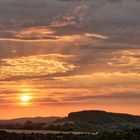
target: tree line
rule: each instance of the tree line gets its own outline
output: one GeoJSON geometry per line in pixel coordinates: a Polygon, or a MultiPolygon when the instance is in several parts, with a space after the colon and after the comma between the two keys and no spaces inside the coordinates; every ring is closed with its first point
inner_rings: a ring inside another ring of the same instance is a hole
{"type": "Polygon", "coordinates": [[[112,132],[103,132],[98,134],[97,136],[88,134],[79,134],[81,135],[67,134],[37,134],[31,133],[33,134],[24,134],[10,133],[2,131],[0,131],[0,140],[140,140],[140,129],[135,129],[131,130],[124,131],[112,132]]]}

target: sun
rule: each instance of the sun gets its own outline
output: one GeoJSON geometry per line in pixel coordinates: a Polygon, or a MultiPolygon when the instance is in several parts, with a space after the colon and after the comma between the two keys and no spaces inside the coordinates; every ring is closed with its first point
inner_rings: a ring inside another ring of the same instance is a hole
{"type": "Polygon", "coordinates": [[[24,102],[29,102],[31,100],[31,96],[27,95],[23,95],[22,97],[21,95],[21,100],[24,102]]]}
{"type": "Polygon", "coordinates": [[[20,97],[22,105],[29,105],[32,97],[29,95],[23,95],[20,97]]]}

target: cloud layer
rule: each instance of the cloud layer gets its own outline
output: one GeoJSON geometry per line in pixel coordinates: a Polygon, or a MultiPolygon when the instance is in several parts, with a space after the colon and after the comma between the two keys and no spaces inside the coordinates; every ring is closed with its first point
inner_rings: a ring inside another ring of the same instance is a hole
{"type": "Polygon", "coordinates": [[[5,105],[9,104],[15,105],[18,101],[17,96],[24,93],[23,89],[31,89],[34,97],[33,104],[40,105],[50,103],[50,104],[80,102],[98,103],[101,102],[112,103],[137,101],[140,97],[140,45],[140,23],[139,14],[140,4],[139,0],[67,0],[1,0],[0,3],[0,104],[5,105]]]}

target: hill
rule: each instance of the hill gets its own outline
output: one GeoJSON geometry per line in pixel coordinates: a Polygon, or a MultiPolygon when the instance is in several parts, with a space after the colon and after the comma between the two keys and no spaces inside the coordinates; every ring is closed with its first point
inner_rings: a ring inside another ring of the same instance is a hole
{"type": "Polygon", "coordinates": [[[34,123],[41,123],[39,122],[47,123],[56,121],[56,120],[61,118],[59,117],[35,117],[33,118],[20,118],[8,120],[0,120],[0,125],[5,124],[13,124],[17,123],[24,124],[28,121],[30,121],[34,123]]]}
{"type": "Polygon", "coordinates": [[[102,111],[96,110],[89,110],[87,111],[73,112],[69,113],[67,117],[63,118],[55,117],[45,117],[27,118],[23,118],[10,120],[6,120],[0,121],[0,128],[8,129],[6,128],[15,129],[19,129],[46,130],[68,131],[81,131],[85,132],[87,131],[94,132],[113,131],[119,131],[131,129],[135,129],[140,128],[140,116],[136,116],[127,114],[115,113],[102,111]]]}
{"type": "Polygon", "coordinates": [[[116,131],[129,129],[140,128],[140,116],[136,116],[127,114],[114,113],[102,111],[94,110],[89,110],[91,111],[86,111],[74,112],[70,113],[67,118],[56,121],[55,123],[50,123],[52,124],[47,127],[50,129],[70,130],[79,131],[92,131],[96,132],[105,131],[116,131]]]}
{"type": "Polygon", "coordinates": [[[90,110],[92,111],[83,111],[70,113],[68,116],[68,120],[80,122],[83,121],[81,122],[94,123],[101,123],[99,124],[106,123],[117,123],[127,121],[134,123],[136,123],[140,122],[140,116],[136,116],[127,114],[115,113],[108,112],[95,110],[90,110]]]}

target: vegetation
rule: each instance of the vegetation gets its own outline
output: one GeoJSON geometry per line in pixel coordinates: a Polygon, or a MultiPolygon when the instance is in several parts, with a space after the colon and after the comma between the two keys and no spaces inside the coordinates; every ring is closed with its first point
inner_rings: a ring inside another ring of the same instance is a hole
{"type": "Polygon", "coordinates": [[[43,130],[45,125],[47,124],[45,123],[40,123],[42,122],[38,123],[34,123],[30,121],[28,121],[23,124],[19,123],[11,124],[13,123],[9,124],[4,124],[0,125],[0,129],[21,129],[34,130],[43,130]]]}
{"type": "Polygon", "coordinates": [[[140,130],[136,129],[131,130],[116,132],[103,132],[95,136],[96,135],[91,135],[85,134],[81,135],[67,134],[37,134],[31,133],[33,134],[21,134],[13,133],[9,133],[2,131],[0,133],[0,140],[140,140],[140,130]]]}
{"type": "Polygon", "coordinates": [[[95,132],[112,131],[118,131],[123,130],[140,128],[140,116],[136,116],[125,114],[113,113],[102,111],[80,111],[82,112],[78,112],[70,113],[67,118],[61,119],[54,123],[51,123],[46,127],[52,130],[59,130],[70,131],[68,130],[77,131],[91,131],[95,132]]]}
{"type": "Polygon", "coordinates": [[[9,124],[1,124],[0,126],[1,130],[2,128],[9,129],[19,129],[42,130],[48,130],[67,131],[74,131],[95,132],[114,131],[119,131],[131,129],[136,129],[140,128],[140,116],[136,116],[125,114],[111,113],[103,111],[83,111],[79,112],[70,113],[67,118],[59,119],[57,121],[46,123],[40,122],[36,122],[28,121],[23,124],[19,123],[9,124]]]}

